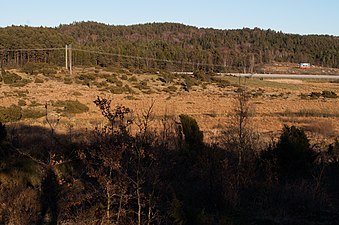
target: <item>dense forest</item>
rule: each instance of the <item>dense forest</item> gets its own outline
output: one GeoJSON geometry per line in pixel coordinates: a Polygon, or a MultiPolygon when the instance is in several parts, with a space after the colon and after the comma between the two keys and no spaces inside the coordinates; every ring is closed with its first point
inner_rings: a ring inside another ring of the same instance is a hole
{"type": "Polygon", "coordinates": [[[253,29],[223,30],[200,28],[174,23],[157,23],[126,26],[115,26],[92,22],[76,22],[68,25],[61,25],[55,28],[16,26],[0,28],[0,43],[1,65],[8,66],[20,65],[28,62],[48,62],[63,65],[64,57],[62,49],[58,50],[40,50],[46,48],[64,48],[66,44],[72,44],[73,52],[73,64],[80,65],[119,66],[137,68],[150,68],[180,70],[192,70],[202,68],[217,71],[244,70],[252,72],[258,69],[262,64],[276,62],[291,62],[295,63],[306,62],[316,65],[328,67],[339,67],[339,38],[334,36],[320,35],[309,35],[287,34],[271,30],[253,29]],[[111,55],[97,53],[99,52],[111,53],[111,55]],[[6,51],[9,49],[18,49],[11,51],[6,51]]]}

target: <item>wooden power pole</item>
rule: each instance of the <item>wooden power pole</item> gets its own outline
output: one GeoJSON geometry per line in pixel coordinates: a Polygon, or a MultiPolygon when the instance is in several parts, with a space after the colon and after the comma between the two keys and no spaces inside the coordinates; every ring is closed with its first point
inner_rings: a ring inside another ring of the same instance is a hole
{"type": "Polygon", "coordinates": [[[69,48],[69,70],[71,76],[72,74],[72,46],[70,43],[69,48]]]}
{"type": "Polygon", "coordinates": [[[68,47],[69,46],[65,45],[65,67],[67,71],[68,69],[68,47]]]}

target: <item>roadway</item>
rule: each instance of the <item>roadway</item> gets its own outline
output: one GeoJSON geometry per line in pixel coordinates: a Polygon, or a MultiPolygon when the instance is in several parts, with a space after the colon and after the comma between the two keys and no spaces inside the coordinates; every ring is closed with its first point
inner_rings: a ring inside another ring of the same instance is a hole
{"type": "Polygon", "coordinates": [[[220,75],[232,76],[239,77],[258,78],[277,78],[296,79],[327,79],[331,80],[331,79],[335,80],[339,79],[339,75],[310,75],[292,74],[255,74],[237,73],[220,73],[220,75]]]}

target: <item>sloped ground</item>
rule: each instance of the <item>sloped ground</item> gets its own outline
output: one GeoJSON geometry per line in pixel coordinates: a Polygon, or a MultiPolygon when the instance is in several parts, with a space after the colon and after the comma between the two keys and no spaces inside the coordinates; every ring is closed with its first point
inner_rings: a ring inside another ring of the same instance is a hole
{"type": "MultiPolygon", "coordinates": [[[[110,71],[94,68],[76,68],[73,75],[67,75],[60,70],[52,74],[44,74],[29,75],[18,70],[9,70],[8,73],[16,74],[27,80],[26,84],[15,83],[7,84],[1,82],[0,107],[8,107],[12,105],[19,105],[22,109],[40,113],[39,119],[33,116],[26,118],[21,118],[20,122],[27,124],[47,126],[45,116],[47,103],[47,112],[49,121],[60,121],[58,128],[60,132],[66,132],[70,126],[77,128],[91,128],[106,123],[93,102],[99,96],[112,100],[112,106],[119,104],[132,108],[134,116],[140,115],[153,104],[154,121],[152,123],[154,127],[161,126],[161,120],[165,114],[175,118],[181,114],[187,114],[196,118],[207,139],[217,134],[235,120],[236,97],[239,84],[238,78],[220,77],[210,80],[210,77],[195,77],[191,75],[176,75],[164,73],[152,73],[135,74],[126,70],[110,71]],[[59,103],[64,101],[77,101],[88,107],[88,110],[81,113],[77,112],[68,112],[59,103]]],[[[282,79],[272,80],[249,79],[240,81],[251,95],[249,104],[252,117],[249,123],[268,140],[279,132],[284,124],[293,124],[305,128],[314,143],[327,143],[339,135],[339,98],[316,97],[310,96],[312,92],[330,91],[339,94],[339,84],[326,81],[302,81],[286,82],[282,79]]]]}

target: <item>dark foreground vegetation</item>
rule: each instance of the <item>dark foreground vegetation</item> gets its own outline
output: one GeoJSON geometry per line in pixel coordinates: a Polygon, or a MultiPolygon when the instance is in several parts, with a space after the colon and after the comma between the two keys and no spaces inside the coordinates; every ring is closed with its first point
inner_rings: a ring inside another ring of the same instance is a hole
{"type": "Polygon", "coordinates": [[[90,131],[75,131],[71,129],[67,135],[56,134],[56,125],[47,119],[50,129],[40,127],[5,125],[0,122],[0,224],[139,224],[197,224],[292,224],[337,224],[339,220],[339,161],[339,143],[335,142],[321,152],[313,150],[303,130],[293,126],[285,126],[278,140],[265,147],[261,145],[260,140],[254,131],[247,127],[248,114],[247,109],[246,96],[240,93],[234,126],[230,126],[211,144],[204,143],[203,136],[196,121],[188,115],[180,115],[178,122],[166,116],[162,117],[162,129],[152,130],[152,105],[137,118],[131,117],[131,110],[123,106],[112,107],[109,100],[99,98],[94,102],[107,120],[107,126],[90,131]],[[132,134],[130,126],[134,123],[138,129],[132,134]]]}
{"type": "Polygon", "coordinates": [[[165,69],[175,71],[193,71],[197,69],[204,69],[219,72],[238,71],[261,72],[261,65],[276,62],[289,62],[294,63],[307,62],[318,66],[339,68],[339,37],[324,35],[308,35],[286,34],[271,30],[253,29],[223,30],[198,28],[174,23],[158,23],[127,26],[114,26],[93,22],[77,22],[72,24],[64,25],[55,28],[19,26],[0,28],[0,63],[7,67],[23,65],[29,62],[50,63],[56,65],[64,65],[64,50],[49,50],[45,48],[64,48],[66,44],[72,44],[73,49],[81,49],[86,51],[73,51],[73,63],[77,65],[90,66],[120,66],[125,68],[144,69],[165,69]],[[107,52],[114,55],[100,54],[96,52],[107,52]],[[10,48],[14,51],[6,51],[10,48]]]}

